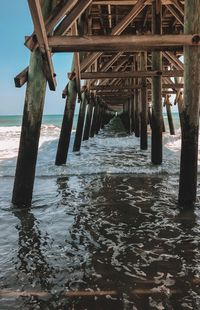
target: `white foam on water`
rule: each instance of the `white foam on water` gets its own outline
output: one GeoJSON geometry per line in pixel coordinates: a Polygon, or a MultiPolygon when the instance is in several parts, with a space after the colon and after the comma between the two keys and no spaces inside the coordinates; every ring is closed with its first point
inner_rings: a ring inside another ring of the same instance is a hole
{"type": "MultiPolygon", "coordinates": [[[[109,135],[109,129],[106,129],[92,139],[82,142],[81,152],[73,154],[72,149],[74,134],[73,130],[67,164],[60,167],[54,165],[60,129],[59,127],[52,125],[42,125],[41,135],[39,143],[39,150],[37,164],[36,176],[82,175],[89,174],[130,174],[148,174],[148,175],[164,173],[177,174],[179,171],[181,140],[180,130],[177,130],[176,136],[171,136],[166,132],[163,137],[164,147],[163,166],[154,166],[151,164],[150,143],[150,135],[149,138],[149,147],[148,151],[140,151],[140,139],[133,136],[135,135],[126,136],[113,132],[109,135]]],[[[14,176],[17,155],[21,130],[21,126],[13,126],[9,127],[0,127],[0,176],[14,176]]],[[[200,165],[200,151],[199,153],[199,167],[200,165]]]]}

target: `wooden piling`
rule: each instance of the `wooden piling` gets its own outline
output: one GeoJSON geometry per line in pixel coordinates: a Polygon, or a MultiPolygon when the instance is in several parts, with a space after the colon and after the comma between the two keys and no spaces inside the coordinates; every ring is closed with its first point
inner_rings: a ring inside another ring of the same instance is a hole
{"type": "Polygon", "coordinates": [[[92,116],[93,108],[93,100],[92,96],[91,96],[88,102],[86,117],[84,130],[83,137],[83,141],[88,140],[89,138],[90,131],[91,125],[92,116]]]}
{"type": "Polygon", "coordinates": [[[97,98],[97,104],[98,102],[96,109],[96,115],[95,128],[94,133],[97,135],[99,131],[99,125],[101,114],[101,109],[100,100],[101,99],[97,98]]]}
{"type": "MultiPolygon", "coordinates": [[[[140,137],[140,115],[139,98],[139,91],[140,90],[136,89],[134,91],[134,99],[135,115],[135,135],[136,137],[140,137]]],[[[136,56],[135,63],[135,71],[139,70],[138,69],[138,60],[136,56]]],[[[138,83],[138,79],[135,78],[135,85],[139,84],[138,83]]]]}
{"type": "Polygon", "coordinates": [[[168,119],[170,133],[171,135],[175,135],[175,131],[173,121],[171,109],[171,105],[168,94],[165,99],[166,110],[168,119]]]}
{"type": "Polygon", "coordinates": [[[82,99],[81,99],[79,112],[77,124],[75,137],[74,141],[73,152],[81,151],[80,150],[81,144],[83,132],[83,129],[85,116],[87,101],[87,94],[88,93],[84,92],[82,94],[82,99]]]}
{"type": "Polygon", "coordinates": [[[106,108],[107,107],[103,106],[102,113],[101,124],[100,125],[101,129],[103,129],[105,125],[105,118],[106,112],[106,108]]]}
{"type": "MultiPolygon", "coordinates": [[[[27,207],[31,204],[34,182],[39,140],[45,96],[47,81],[43,68],[44,64],[42,55],[39,49],[38,49],[32,53],[31,52],[28,74],[27,86],[26,91],[21,133],[19,149],[13,190],[12,199],[13,203],[20,207],[27,207]]],[[[45,20],[51,12],[55,4],[54,1],[47,0],[41,1],[42,11],[45,20]]]]}
{"type": "MultiPolygon", "coordinates": [[[[148,112],[147,93],[146,77],[145,79],[145,77],[141,79],[142,88],[141,89],[141,125],[140,130],[141,134],[140,141],[140,146],[141,150],[147,150],[148,146],[147,124],[148,112]]],[[[143,52],[141,54],[141,70],[146,70],[147,62],[147,53],[143,52]]]]}
{"type": "MultiPolygon", "coordinates": [[[[191,207],[196,201],[197,177],[198,144],[199,127],[200,95],[199,87],[200,85],[200,46],[185,47],[184,48],[184,101],[182,113],[182,135],[181,156],[180,173],[179,196],[179,204],[184,207],[191,207]]],[[[191,34],[200,33],[200,0],[185,0],[185,15],[184,30],[185,34],[191,34]]]]}
{"type": "Polygon", "coordinates": [[[92,119],[90,134],[91,139],[93,136],[94,138],[95,130],[96,123],[97,117],[97,108],[98,110],[96,98],[94,98],[94,105],[92,119]]]}
{"type": "Polygon", "coordinates": [[[148,107],[148,121],[151,129],[151,131],[153,126],[152,123],[152,110],[150,104],[148,107]]]}
{"type": "MultiPolygon", "coordinates": [[[[162,163],[162,131],[163,127],[162,108],[162,87],[161,76],[157,76],[152,78],[152,132],[151,153],[151,157],[152,163],[157,165],[162,163]]],[[[154,0],[152,3],[152,34],[162,34],[162,5],[161,0],[154,0]]],[[[162,71],[162,54],[158,51],[153,51],[152,54],[152,70],[157,70],[162,71]]]]}
{"type": "Polygon", "coordinates": [[[98,134],[100,130],[101,126],[102,112],[102,105],[100,100],[98,100],[99,104],[98,105],[98,113],[96,123],[95,130],[95,134],[98,134]]]}
{"type": "MultiPolygon", "coordinates": [[[[68,154],[69,147],[72,128],[73,122],[74,113],[75,109],[77,94],[76,79],[71,79],[73,80],[69,80],[68,87],[68,93],[67,97],[66,102],[63,118],[60,134],[57,151],[55,163],[57,165],[61,165],[66,163],[68,154]]],[[[74,68],[74,62],[73,60],[72,67],[72,71],[74,68]]]]}
{"type": "Polygon", "coordinates": [[[164,121],[164,117],[162,115],[162,132],[165,133],[166,131],[165,122],[164,121]]]}

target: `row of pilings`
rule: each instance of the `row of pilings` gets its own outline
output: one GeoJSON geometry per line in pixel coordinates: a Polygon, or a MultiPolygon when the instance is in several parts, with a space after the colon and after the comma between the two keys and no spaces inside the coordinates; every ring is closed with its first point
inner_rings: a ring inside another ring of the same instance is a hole
{"type": "MultiPolygon", "coordinates": [[[[39,48],[31,53],[31,55],[29,67],[21,134],[19,151],[16,170],[12,202],[20,206],[27,206],[31,204],[36,165],[41,124],[47,80],[43,68],[43,58],[39,48]]],[[[185,206],[192,206],[196,200],[197,182],[198,138],[199,129],[200,77],[200,49],[199,42],[195,45],[184,47],[184,100],[179,100],[179,108],[182,132],[181,159],[180,170],[179,196],[178,200],[180,205],[185,206]]],[[[149,120],[152,126],[151,159],[153,164],[158,165],[162,163],[162,135],[163,129],[162,106],[162,80],[161,76],[152,77],[152,114],[149,120]]],[[[74,146],[75,151],[79,150],[82,139],[82,134],[87,140],[88,134],[88,128],[84,127],[83,117],[87,109],[87,114],[85,123],[90,124],[89,135],[92,136],[97,133],[102,124],[102,117],[105,113],[103,106],[93,103],[92,112],[93,116],[91,122],[91,107],[86,109],[86,106],[91,106],[86,103],[88,99],[91,103],[94,99],[89,99],[86,93],[81,94],[81,103],[74,146]]],[[[62,164],[66,162],[68,151],[77,94],[76,83],[74,79],[68,83],[68,95],[56,158],[56,164],[62,164]]],[[[200,34],[200,0],[185,0],[184,34],[200,34]]],[[[145,96],[146,83],[144,79],[142,82],[142,100],[141,123],[143,125],[141,131],[141,148],[146,148],[147,137],[146,132],[148,107],[144,101],[146,97],[145,96]]],[[[152,12],[153,16],[152,33],[160,36],[162,28],[162,4],[156,6],[157,1],[152,1],[152,12]]],[[[162,71],[162,59],[160,51],[152,51],[152,70],[158,71],[162,71]]],[[[44,18],[49,15],[52,10],[53,1],[49,0],[45,0],[43,7],[43,12],[44,18]]],[[[138,113],[135,119],[135,134],[138,135],[139,130],[138,113]]],[[[137,93],[133,98],[137,99],[137,93]]],[[[134,109],[138,109],[137,104],[134,109]]],[[[169,107],[168,103],[165,104],[169,107]]]]}

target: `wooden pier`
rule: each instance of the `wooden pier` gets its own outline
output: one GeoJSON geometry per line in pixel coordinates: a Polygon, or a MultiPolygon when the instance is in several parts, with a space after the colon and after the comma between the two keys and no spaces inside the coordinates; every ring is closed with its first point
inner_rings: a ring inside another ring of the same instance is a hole
{"type": "Polygon", "coordinates": [[[66,102],[55,162],[56,166],[66,164],[76,104],[79,100],[80,107],[73,151],[79,151],[81,147],[81,142],[93,137],[105,126],[116,113],[120,114],[128,133],[140,138],[140,146],[142,150],[147,150],[147,128],[151,127],[151,155],[152,165],[161,165],[163,158],[162,150],[163,120],[163,104],[166,108],[169,124],[170,134],[175,134],[171,109],[171,96],[174,95],[180,115],[182,135],[180,178],[178,201],[181,207],[192,207],[196,200],[199,121],[200,86],[200,0],[70,0],[28,0],[29,7],[32,18],[34,30],[32,34],[26,37],[25,44],[31,53],[29,66],[15,77],[15,87],[21,87],[26,84],[26,92],[21,137],[13,193],[12,202],[18,206],[30,206],[32,198],[38,149],[38,145],[47,83],[51,91],[56,91],[56,76],[53,66],[53,53],[74,52],[72,67],[62,95],[66,102]]]}

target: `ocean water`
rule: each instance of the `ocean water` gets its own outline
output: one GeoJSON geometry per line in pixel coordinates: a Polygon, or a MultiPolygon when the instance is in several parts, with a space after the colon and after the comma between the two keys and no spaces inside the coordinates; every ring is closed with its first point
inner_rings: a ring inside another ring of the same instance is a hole
{"type": "MultiPolygon", "coordinates": [[[[21,117],[13,116],[0,116],[0,225],[0,309],[96,309],[116,309],[200,309],[200,191],[198,186],[197,205],[193,210],[180,210],[177,205],[180,153],[181,142],[178,115],[174,114],[176,135],[170,137],[165,115],[166,131],[163,138],[164,143],[164,161],[161,167],[152,166],[150,160],[150,146],[148,151],[140,151],[138,138],[126,134],[118,119],[114,119],[95,138],[83,142],[81,151],[77,153],[72,152],[74,133],[73,131],[67,165],[59,167],[54,164],[62,116],[44,116],[40,142],[32,207],[27,210],[18,210],[11,203],[11,199],[20,132],[21,117]]],[[[198,175],[198,185],[200,180],[198,175]]]]}

